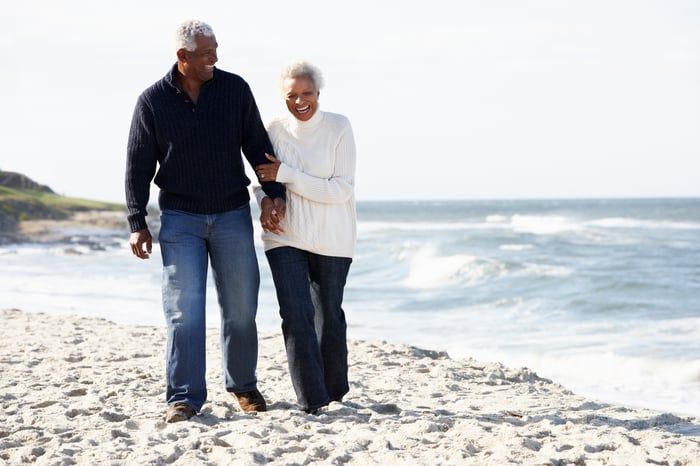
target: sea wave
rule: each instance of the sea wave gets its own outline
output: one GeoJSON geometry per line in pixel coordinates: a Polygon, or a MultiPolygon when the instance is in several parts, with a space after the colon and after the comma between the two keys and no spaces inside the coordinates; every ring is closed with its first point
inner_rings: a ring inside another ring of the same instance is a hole
{"type": "Polygon", "coordinates": [[[508,216],[494,214],[470,221],[440,222],[421,222],[399,221],[359,221],[357,230],[361,233],[383,233],[393,231],[421,231],[425,232],[434,231],[489,230],[506,230],[518,233],[525,233],[539,235],[555,235],[563,233],[625,229],[639,229],[694,230],[700,230],[700,222],[685,222],[665,220],[653,220],[630,217],[609,217],[589,219],[585,219],[556,215],[538,215],[516,214],[508,216]]]}
{"type": "Polygon", "coordinates": [[[619,217],[611,217],[592,220],[585,222],[584,225],[588,226],[608,228],[621,228],[644,229],[667,229],[690,230],[700,230],[700,223],[692,222],[682,222],[662,220],[649,220],[633,218],[619,217]]]}
{"type": "Polygon", "coordinates": [[[451,287],[461,287],[470,286],[488,279],[496,279],[503,276],[507,273],[507,267],[504,263],[491,259],[478,257],[462,254],[457,254],[446,256],[440,255],[434,245],[429,244],[421,247],[416,250],[406,251],[410,256],[410,263],[407,277],[402,281],[402,285],[409,288],[424,289],[451,287]]]}

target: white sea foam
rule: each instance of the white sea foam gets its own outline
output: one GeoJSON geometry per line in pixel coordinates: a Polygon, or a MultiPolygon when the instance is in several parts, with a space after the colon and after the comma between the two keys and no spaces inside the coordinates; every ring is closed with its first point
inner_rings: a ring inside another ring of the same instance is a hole
{"type": "Polygon", "coordinates": [[[501,225],[485,222],[394,222],[363,222],[358,225],[358,233],[371,233],[391,231],[407,232],[416,231],[424,232],[439,231],[481,230],[498,228],[503,229],[511,228],[506,224],[501,225]]]}
{"type": "Polygon", "coordinates": [[[611,217],[598,219],[585,222],[586,227],[587,226],[610,228],[623,228],[646,229],[669,229],[692,230],[700,230],[700,223],[686,222],[669,221],[647,220],[622,217],[611,217]]]}
{"type": "Polygon", "coordinates": [[[511,225],[514,231],[520,233],[529,233],[541,235],[548,235],[571,231],[576,231],[582,228],[580,224],[572,221],[562,216],[524,215],[520,215],[516,214],[511,217],[511,225]]]}
{"type": "Polygon", "coordinates": [[[515,272],[517,274],[534,277],[566,277],[574,274],[575,272],[572,268],[563,266],[533,263],[525,263],[523,268],[519,271],[515,272]]]}
{"type": "Polygon", "coordinates": [[[700,230],[700,223],[669,221],[657,221],[620,217],[589,220],[580,220],[558,215],[515,215],[509,216],[495,215],[487,215],[483,221],[439,222],[361,222],[358,226],[359,233],[371,233],[391,231],[419,231],[423,232],[438,231],[485,230],[509,230],[519,233],[528,233],[538,235],[554,235],[562,233],[573,232],[594,236],[599,234],[606,229],[623,229],[627,228],[696,230],[700,230]]]}
{"type": "Polygon", "coordinates": [[[531,249],[534,247],[532,244],[504,244],[499,246],[500,251],[501,250],[512,251],[522,251],[526,250],[531,249]]]}
{"type": "Polygon", "coordinates": [[[427,289],[469,286],[487,279],[495,279],[507,272],[505,265],[496,261],[463,254],[458,254],[445,256],[438,254],[435,245],[427,244],[411,252],[410,264],[407,277],[401,282],[403,286],[419,289],[427,289]]]}
{"type": "Polygon", "coordinates": [[[643,406],[664,411],[671,411],[686,415],[698,415],[700,411],[700,400],[696,397],[700,390],[700,361],[673,361],[650,358],[630,357],[608,352],[593,353],[589,351],[581,354],[562,354],[555,352],[526,355],[527,364],[538,367],[538,375],[555,380],[581,395],[631,406],[643,406]]]}
{"type": "Polygon", "coordinates": [[[504,215],[494,214],[492,215],[487,215],[486,218],[486,222],[491,223],[501,223],[506,222],[508,221],[508,217],[504,215]]]}

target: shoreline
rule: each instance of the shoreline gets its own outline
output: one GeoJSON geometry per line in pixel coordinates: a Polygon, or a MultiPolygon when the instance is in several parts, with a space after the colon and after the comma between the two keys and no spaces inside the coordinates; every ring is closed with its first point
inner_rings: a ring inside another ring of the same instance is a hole
{"type": "Polygon", "coordinates": [[[471,359],[450,359],[445,352],[383,342],[349,341],[351,391],[342,403],[334,403],[319,417],[298,411],[287,370],[282,338],[278,332],[259,334],[258,386],[268,401],[270,411],[253,415],[242,413],[223,387],[217,328],[207,328],[207,376],[209,398],[200,415],[185,423],[165,424],[163,391],[165,328],[117,324],[104,319],[29,313],[14,309],[0,310],[3,320],[0,356],[2,415],[0,422],[0,460],[12,465],[31,461],[44,464],[306,464],[310,463],[389,464],[698,464],[700,453],[700,422],[697,418],[595,402],[579,396],[525,368],[515,369],[471,359]]]}
{"type": "Polygon", "coordinates": [[[31,243],[43,244],[68,242],[73,233],[84,235],[91,230],[104,230],[123,231],[127,239],[129,235],[129,228],[125,212],[105,210],[86,210],[72,213],[70,217],[62,219],[35,219],[18,221],[14,228],[7,230],[0,230],[0,246],[17,245],[31,243]]]}
{"type": "Polygon", "coordinates": [[[125,212],[101,210],[77,211],[70,218],[54,220],[50,219],[36,220],[26,220],[19,222],[18,229],[18,233],[24,240],[24,242],[37,242],[62,241],[66,236],[65,231],[70,230],[82,231],[94,229],[123,231],[125,237],[128,238],[129,234],[129,228],[125,212]]]}

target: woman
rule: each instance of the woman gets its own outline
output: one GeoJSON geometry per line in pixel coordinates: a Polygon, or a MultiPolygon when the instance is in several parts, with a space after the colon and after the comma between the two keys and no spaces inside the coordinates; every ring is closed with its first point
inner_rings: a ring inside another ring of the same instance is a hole
{"type": "Polygon", "coordinates": [[[282,319],[282,328],[292,381],[300,408],[309,413],[316,413],[332,401],[340,401],[349,390],[345,317],[342,305],[344,288],[354,252],[356,237],[356,222],[354,187],[356,151],[352,129],[348,119],[341,115],[320,110],[318,100],[323,82],[319,70],[306,62],[296,62],[284,68],[280,81],[285,101],[290,115],[273,120],[267,127],[277,158],[267,155],[271,163],[257,166],[256,173],[262,182],[276,181],[285,184],[287,189],[286,213],[257,187],[256,196],[260,205],[264,247],[272,272],[282,319]]]}

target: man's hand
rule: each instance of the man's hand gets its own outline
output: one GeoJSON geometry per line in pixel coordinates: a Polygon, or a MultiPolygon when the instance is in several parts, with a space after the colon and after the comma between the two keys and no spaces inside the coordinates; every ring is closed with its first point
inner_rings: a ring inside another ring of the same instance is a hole
{"type": "Polygon", "coordinates": [[[280,198],[275,198],[274,201],[268,197],[264,197],[261,203],[261,210],[260,221],[264,232],[271,232],[278,235],[284,232],[284,230],[281,225],[284,219],[286,212],[286,204],[284,200],[280,198]]]}
{"type": "Polygon", "coordinates": [[[133,254],[140,259],[148,259],[152,251],[152,237],[148,229],[144,229],[131,233],[130,240],[130,246],[133,254]]]}

